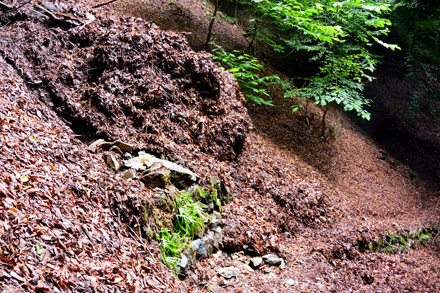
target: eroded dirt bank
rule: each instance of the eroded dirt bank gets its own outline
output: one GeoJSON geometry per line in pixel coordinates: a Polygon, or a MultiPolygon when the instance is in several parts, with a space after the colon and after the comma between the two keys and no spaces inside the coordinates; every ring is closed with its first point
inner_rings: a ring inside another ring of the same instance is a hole
{"type": "Polygon", "coordinates": [[[152,24],[139,19],[121,19],[102,15],[83,4],[64,3],[59,11],[48,9],[55,17],[31,4],[2,15],[1,46],[2,61],[1,130],[1,183],[3,236],[2,241],[2,284],[7,288],[50,290],[56,287],[74,291],[128,289],[164,291],[195,290],[266,292],[279,291],[437,291],[439,282],[438,253],[433,245],[419,246],[405,254],[393,255],[359,251],[359,241],[375,238],[386,229],[401,231],[435,223],[439,217],[438,193],[421,182],[414,184],[409,176],[410,169],[391,157],[381,161],[379,147],[336,111],[330,117],[332,122],[341,124],[343,132],[325,144],[314,129],[314,120],[310,128],[300,116],[295,116],[277,100],[274,108],[246,107],[232,75],[222,72],[210,59],[209,54],[192,52],[182,35],[162,31],[152,24]],[[97,138],[119,139],[132,143],[138,151],[143,150],[179,163],[205,177],[217,176],[237,198],[223,209],[224,251],[256,255],[272,252],[285,258],[286,267],[241,272],[240,276],[220,287],[217,269],[224,266],[240,266],[237,259],[215,257],[201,262],[185,283],[179,282],[158,260],[160,255],[154,243],[149,244],[126,225],[141,217],[143,202],[152,202],[152,192],[134,181],[122,180],[108,169],[101,154],[91,155],[85,151],[85,144],[97,138]]]}

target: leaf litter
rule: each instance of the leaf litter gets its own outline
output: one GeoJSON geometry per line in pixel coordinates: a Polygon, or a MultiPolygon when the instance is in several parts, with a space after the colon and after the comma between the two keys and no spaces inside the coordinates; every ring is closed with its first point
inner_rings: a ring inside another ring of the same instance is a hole
{"type": "MultiPolygon", "coordinates": [[[[213,274],[202,261],[189,279],[190,286],[180,281],[158,260],[160,253],[156,244],[139,237],[139,223],[145,203],[152,205],[153,192],[136,181],[128,181],[114,173],[106,166],[104,153],[90,154],[85,145],[99,138],[109,141],[121,140],[133,145],[136,152],[145,151],[186,166],[206,179],[211,176],[217,176],[236,197],[235,201],[224,208],[224,250],[232,252],[242,249],[251,256],[275,251],[292,263],[299,260],[303,265],[299,268],[291,265],[284,273],[302,280],[297,290],[304,288],[322,289],[322,283],[335,290],[343,288],[387,288],[395,286],[397,278],[390,285],[384,275],[389,268],[376,267],[370,272],[372,260],[387,266],[397,261],[390,256],[360,255],[356,249],[356,239],[375,232],[376,228],[352,230],[358,222],[338,222],[338,218],[346,218],[347,212],[344,207],[335,207],[339,193],[326,183],[321,174],[306,165],[292,162],[290,156],[277,156],[283,149],[267,140],[264,131],[250,131],[251,122],[235,80],[211,61],[209,53],[191,51],[182,35],[162,31],[153,24],[134,18],[116,18],[89,10],[86,5],[65,1],[53,6],[26,3],[19,9],[0,15],[4,27],[0,30],[2,51],[0,93],[1,135],[0,194],[2,198],[1,221],[1,283],[5,288],[40,291],[102,291],[106,290],[157,291],[196,291],[199,281],[209,281],[213,274]],[[316,274],[321,286],[309,284],[316,274]],[[324,271],[334,271],[332,277],[323,279],[324,271]]],[[[251,275],[242,282],[261,291],[286,287],[280,280],[267,282],[269,276],[251,275]]],[[[260,111],[256,110],[252,118],[258,122],[260,111]]],[[[238,283],[232,287],[238,290],[244,283],[238,283]]],[[[412,288],[421,288],[418,282],[412,288]]]]}

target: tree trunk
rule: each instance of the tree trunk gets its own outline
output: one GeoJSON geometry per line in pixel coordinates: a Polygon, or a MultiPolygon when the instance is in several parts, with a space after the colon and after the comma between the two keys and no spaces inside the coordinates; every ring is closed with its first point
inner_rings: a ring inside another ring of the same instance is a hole
{"type": "Polygon", "coordinates": [[[330,104],[327,104],[324,110],[323,116],[322,119],[322,124],[321,122],[322,128],[321,130],[322,136],[325,140],[326,139],[325,134],[326,125],[326,121],[325,119],[330,106],[330,104]]]}
{"type": "Polygon", "coordinates": [[[211,40],[213,25],[216,18],[219,7],[219,0],[215,0],[215,6],[214,11],[209,24],[208,30],[207,37],[204,47],[207,48],[208,48],[209,43],[211,40]]]}

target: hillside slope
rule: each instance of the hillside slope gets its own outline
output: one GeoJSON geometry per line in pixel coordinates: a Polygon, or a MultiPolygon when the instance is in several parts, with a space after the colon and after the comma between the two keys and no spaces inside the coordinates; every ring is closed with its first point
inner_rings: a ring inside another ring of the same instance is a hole
{"type": "MultiPolygon", "coordinates": [[[[139,19],[119,19],[104,14],[106,8],[91,10],[88,3],[66,2],[62,12],[57,18],[73,27],[56,25],[45,17],[29,17],[30,5],[6,15],[1,44],[0,168],[1,222],[1,284],[6,290],[50,291],[55,289],[79,292],[118,290],[248,292],[408,291],[427,292],[439,291],[440,255],[433,244],[419,245],[403,254],[388,254],[364,251],[363,244],[376,240],[387,229],[397,233],[438,223],[440,213],[438,186],[421,178],[415,183],[411,178],[411,169],[386,152],[341,113],[333,109],[329,118],[331,123],[340,127],[342,134],[333,133],[329,141],[324,142],[317,131],[318,121],[292,114],[285,101],[274,97],[275,107],[245,106],[232,75],[222,72],[210,59],[208,53],[194,53],[180,35],[161,31],[157,27],[139,19]],[[137,151],[147,151],[184,165],[204,177],[218,176],[236,199],[222,209],[224,241],[223,252],[201,261],[184,282],[179,281],[160,261],[160,253],[155,242],[142,239],[135,222],[141,222],[143,203],[154,205],[153,192],[138,181],[128,181],[108,169],[103,153],[93,154],[86,151],[87,143],[101,137],[110,140],[122,139],[136,145],[137,151]],[[264,265],[257,270],[245,265],[251,257],[273,252],[284,259],[286,268],[264,265]],[[238,267],[240,276],[225,280],[218,275],[219,267],[238,267]]],[[[187,12],[197,2],[181,0],[182,9],[187,12]]],[[[147,8],[161,9],[152,0],[147,8]]],[[[313,109],[316,118],[320,116],[320,109],[313,109]]]]}

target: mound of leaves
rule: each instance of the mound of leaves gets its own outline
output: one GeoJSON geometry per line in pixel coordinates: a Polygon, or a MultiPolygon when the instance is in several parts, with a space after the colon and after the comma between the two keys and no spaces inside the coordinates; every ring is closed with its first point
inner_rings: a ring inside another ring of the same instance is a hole
{"type": "Polygon", "coordinates": [[[233,160],[241,153],[249,123],[246,110],[242,105],[243,99],[235,80],[230,74],[222,71],[211,59],[209,53],[194,53],[182,35],[162,31],[152,24],[139,19],[120,19],[96,16],[75,6],[46,4],[30,6],[21,13],[13,13],[9,16],[7,30],[2,31],[2,39],[6,41],[3,47],[10,62],[39,93],[40,97],[71,124],[71,128],[85,140],[99,137],[110,140],[119,139],[137,145],[142,149],[161,155],[170,156],[178,152],[195,153],[206,153],[220,160],[233,160]]]}

